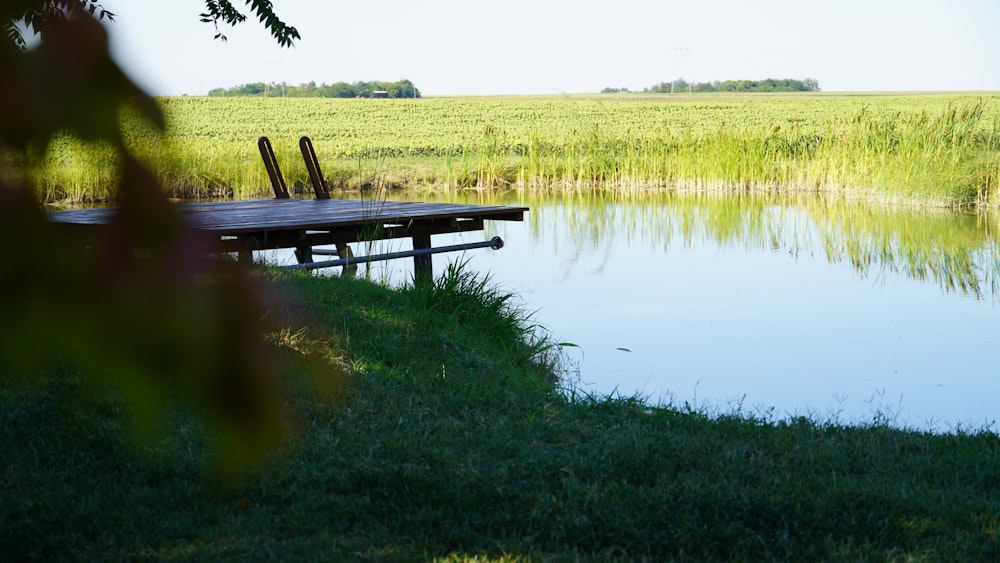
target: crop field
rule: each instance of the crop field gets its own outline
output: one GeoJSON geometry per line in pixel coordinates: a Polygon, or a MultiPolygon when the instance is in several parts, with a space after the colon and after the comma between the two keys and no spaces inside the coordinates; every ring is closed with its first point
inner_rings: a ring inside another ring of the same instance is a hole
{"type": "MultiPolygon", "coordinates": [[[[286,180],[298,190],[307,190],[308,178],[296,141],[305,134],[313,140],[325,177],[336,190],[375,187],[449,190],[476,187],[549,190],[632,189],[815,190],[886,200],[961,206],[997,204],[1000,168],[1000,94],[819,94],[776,94],[618,95],[407,99],[225,98],[161,98],[169,129],[164,136],[126,114],[122,121],[130,148],[148,162],[170,194],[176,197],[264,196],[272,192],[255,143],[259,135],[270,137],[286,180]]],[[[113,197],[117,170],[109,151],[64,138],[51,147],[37,176],[44,200],[99,200],[113,197]]]]}

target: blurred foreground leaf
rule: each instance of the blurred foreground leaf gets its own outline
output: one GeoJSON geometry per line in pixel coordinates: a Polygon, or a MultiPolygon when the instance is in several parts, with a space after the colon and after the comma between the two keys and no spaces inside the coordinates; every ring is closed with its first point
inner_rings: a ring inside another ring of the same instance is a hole
{"type": "Polygon", "coordinates": [[[142,115],[158,131],[165,126],[157,103],[132,83],[109,56],[107,35],[90,1],[16,2],[0,9],[0,21],[16,23],[30,6],[40,7],[31,26],[42,34],[38,46],[26,51],[13,40],[0,45],[0,223],[0,374],[38,385],[54,367],[79,374],[99,388],[108,388],[124,397],[140,432],[154,428],[168,407],[179,400],[201,411],[222,459],[235,468],[254,461],[288,434],[290,419],[264,335],[276,328],[267,326],[270,295],[233,262],[206,258],[216,241],[184,226],[172,208],[153,174],[124,146],[118,119],[124,109],[142,115]],[[32,181],[32,166],[55,136],[64,133],[113,146],[120,169],[115,216],[93,239],[84,240],[47,222],[32,181]],[[62,8],[51,17],[44,17],[46,7],[62,8]],[[136,248],[149,249],[137,258],[136,248]]]}

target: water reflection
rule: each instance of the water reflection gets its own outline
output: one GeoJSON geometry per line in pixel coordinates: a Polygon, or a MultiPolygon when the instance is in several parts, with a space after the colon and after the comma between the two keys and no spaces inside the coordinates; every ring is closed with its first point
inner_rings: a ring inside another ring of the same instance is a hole
{"type": "MultiPolygon", "coordinates": [[[[657,192],[541,195],[519,193],[469,192],[440,197],[452,202],[528,204],[527,222],[495,224],[485,236],[500,235],[508,242],[505,250],[469,253],[470,267],[491,272],[495,282],[523,296],[524,304],[557,338],[580,345],[566,352],[578,364],[580,390],[598,394],[617,393],[728,411],[738,409],[776,418],[800,414],[852,422],[891,421],[899,425],[933,429],[990,425],[1000,412],[991,399],[1000,389],[1000,379],[994,375],[1000,343],[1000,256],[996,215],[931,209],[889,208],[809,195],[743,194],[726,196],[704,193],[657,192]]],[[[436,272],[456,256],[435,257],[436,272]]],[[[404,194],[403,199],[434,199],[428,195],[404,194]]],[[[405,277],[407,264],[388,265],[405,277]]]]}
{"type": "Polygon", "coordinates": [[[653,191],[649,192],[614,192],[553,195],[549,194],[478,192],[435,197],[457,202],[514,203],[527,205],[536,211],[528,216],[532,235],[557,246],[566,259],[564,277],[572,275],[576,257],[589,254],[608,255],[618,246],[638,244],[660,251],[680,242],[686,248],[708,244],[723,246],[737,244],[762,250],[785,251],[794,256],[821,248],[826,259],[833,263],[848,262],[861,277],[878,279],[888,274],[903,274],[915,281],[933,283],[946,291],[953,291],[980,299],[997,298],[1000,293],[1000,240],[997,236],[1000,219],[991,211],[956,211],[933,208],[895,208],[809,194],[748,193],[731,195],[653,191]]]}

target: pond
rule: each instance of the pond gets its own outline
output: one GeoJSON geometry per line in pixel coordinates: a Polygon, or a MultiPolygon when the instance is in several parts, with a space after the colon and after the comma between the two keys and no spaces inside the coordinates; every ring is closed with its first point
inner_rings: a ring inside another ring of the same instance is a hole
{"type": "MultiPolygon", "coordinates": [[[[468,267],[490,274],[494,284],[521,297],[523,307],[560,342],[566,342],[567,380],[576,393],[641,397],[650,403],[686,405],[713,413],[742,413],[772,420],[800,416],[849,424],[888,423],[895,426],[938,431],[993,429],[1000,412],[1000,245],[998,216],[989,213],[886,207],[809,195],[676,193],[660,192],[542,195],[477,192],[439,196],[407,193],[401,199],[432,199],[464,203],[521,204],[531,208],[524,223],[489,223],[484,237],[502,236],[506,248],[434,257],[436,274],[450,261],[468,260],[468,267]]],[[[376,266],[369,275],[394,283],[412,277],[412,261],[400,260],[376,266]]],[[[483,240],[483,232],[434,238],[435,245],[483,240]]],[[[394,242],[391,249],[406,248],[406,242],[394,242]]]]}

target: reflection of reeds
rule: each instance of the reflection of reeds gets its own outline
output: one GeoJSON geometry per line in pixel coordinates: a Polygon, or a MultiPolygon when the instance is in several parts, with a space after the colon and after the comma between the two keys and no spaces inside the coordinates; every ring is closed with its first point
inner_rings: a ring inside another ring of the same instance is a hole
{"type": "Polygon", "coordinates": [[[787,251],[792,254],[820,250],[832,262],[848,261],[859,275],[866,277],[894,273],[978,298],[1000,298],[1000,249],[996,216],[987,212],[957,212],[940,209],[876,206],[813,194],[742,193],[726,195],[708,192],[665,192],[648,190],[629,192],[582,192],[555,196],[538,193],[519,201],[537,211],[528,216],[533,231],[558,245],[563,255],[606,255],[615,244],[639,245],[666,250],[673,244],[688,246],[708,243],[787,251]]]}
{"type": "Polygon", "coordinates": [[[835,261],[848,260],[863,276],[878,272],[900,273],[918,281],[930,281],[947,291],[956,291],[979,298],[988,296],[999,297],[997,277],[1000,272],[1000,246],[995,227],[985,214],[906,210],[885,211],[857,205],[847,205],[837,213],[809,211],[823,237],[828,258],[835,261]]]}
{"type": "MultiPolygon", "coordinates": [[[[486,205],[520,205],[532,208],[525,218],[532,235],[556,247],[570,269],[577,263],[571,257],[611,256],[616,245],[638,245],[666,252],[673,245],[684,247],[707,244],[776,250],[794,254],[818,252],[832,262],[849,262],[860,276],[873,277],[892,273],[979,298],[1000,299],[1000,219],[996,212],[880,205],[811,193],[784,194],[772,191],[729,194],[716,191],[612,190],[571,190],[558,193],[518,190],[472,190],[455,193],[428,192],[421,195],[423,200],[486,205]]],[[[388,199],[407,198],[406,192],[387,195],[388,199]]]]}

